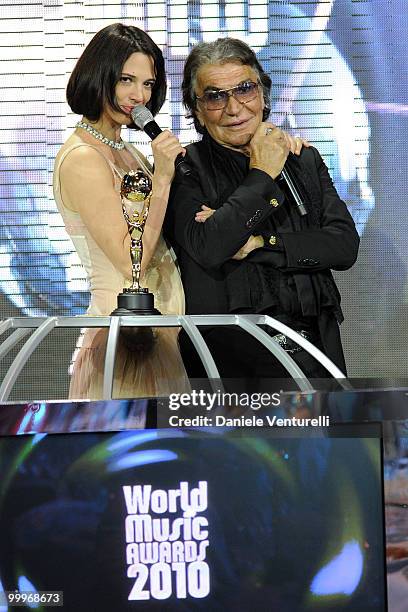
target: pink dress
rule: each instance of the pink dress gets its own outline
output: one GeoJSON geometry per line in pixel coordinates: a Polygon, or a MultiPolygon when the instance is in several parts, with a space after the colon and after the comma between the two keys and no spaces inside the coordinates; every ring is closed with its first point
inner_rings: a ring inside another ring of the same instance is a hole
{"type": "MultiPolygon", "coordinates": [[[[101,144],[85,132],[81,137],[74,133],[61,149],[56,158],[53,183],[55,201],[64,221],[66,229],[86,271],[90,286],[91,300],[87,312],[88,316],[109,315],[117,306],[117,295],[131,283],[114,266],[92,237],[79,214],[67,208],[62,201],[60,186],[60,166],[72,150],[81,146],[91,146],[103,156],[111,169],[114,186],[119,195],[121,181],[125,171],[115,165],[111,150],[107,145],[101,144]]],[[[188,380],[178,348],[176,328],[157,328],[155,332],[157,337],[153,350],[147,354],[129,350],[119,340],[115,364],[113,398],[126,398],[164,396],[188,390],[188,380]]],[[[81,336],[77,353],[74,361],[69,394],[70,399],[102,399],[102,393],[107,329],[88,328],[81,336]]],[[[160,237],[154,254],[141,281],[155,295],[155,306],[163,314],[184,314],[184,295],[180,277],[173,258],[162,237],[160,237]]],[[[141,169],[151,175],[151,170],[134,147],[127,143],[126,152],[130,169],[141,169]]],[[[143,209],[143,202],[131,202],[126,200],[125,205],[130,216],[135,207],[143,209]]]]}

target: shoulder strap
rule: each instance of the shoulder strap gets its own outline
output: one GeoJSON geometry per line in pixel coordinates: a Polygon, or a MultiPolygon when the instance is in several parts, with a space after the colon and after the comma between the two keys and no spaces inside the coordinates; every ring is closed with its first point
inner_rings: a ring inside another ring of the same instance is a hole
{"type": "Polygon", "coordinates": [[[83,146],[92,148],[97,151],[106,162],[109,166],[114,175],[117,171],[114,165],[97,147],[87,143],[81,142],[70,145],[65,149],[58,161],[58,164],[55,169],[55,173],[56,180],[54,185],[56,190],[60,193],[60,168],[63,162],[69,154],[75,149],[83,146]]]}

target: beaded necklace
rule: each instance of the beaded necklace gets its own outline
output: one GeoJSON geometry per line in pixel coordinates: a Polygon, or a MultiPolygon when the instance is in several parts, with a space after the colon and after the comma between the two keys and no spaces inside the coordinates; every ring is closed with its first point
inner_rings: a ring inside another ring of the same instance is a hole
{"type": "Polygon", "coordinates": [[[123,150],[125,146],[124,142],[122,140],[116,141],[107,138],[103,134],[87,123],[79,120],[75,127],[83,129],[86,131],[98,140],[107,145],[113,149],[118,150],[123,150]]]}

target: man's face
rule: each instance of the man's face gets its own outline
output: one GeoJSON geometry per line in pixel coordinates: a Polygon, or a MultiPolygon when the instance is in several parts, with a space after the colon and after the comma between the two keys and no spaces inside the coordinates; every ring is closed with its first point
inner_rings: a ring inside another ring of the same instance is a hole
{"type": "MultiPolygon", "coordinates": [[[[207,110],[203,101],[198,101],[196,115],[201,125],[205,127],[213,139],[223,146],[235,149],[241,149],[249,143],[253,135],[263,118],[264,100],[261,86],[259,86],[255,97],[250,102],[244,103],[237,101],[232,94],[228,97],[227,107],[217,110],[207,110]]],[[[209,64],[200,68],[197,74],[196,96],[200,98],[207,90],[228,89],[248,81],[258,83],[258,75],[250,66],[231,62],[222,64],[209,64]]]]}

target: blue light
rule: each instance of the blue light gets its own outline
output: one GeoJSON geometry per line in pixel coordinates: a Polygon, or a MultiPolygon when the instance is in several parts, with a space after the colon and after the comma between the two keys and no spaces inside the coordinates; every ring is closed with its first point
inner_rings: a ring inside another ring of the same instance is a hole
{"type": "MultiPolygon", "coordinates": [[[[38,593],[37,589],[34,586],[25,576],[20,576],[18,579],[18,590],[21,592],[26,592],[28,591],[33,593],[38,593]]],[[[35,608],[40,608],[40,603],[38,602],[27,602],[25,605],[30,608],[36,609],[35,608]]]]}
{"type": "Polygon", "coordinates": [[[360,546],[357,541],[353,540],[344,545],[343,550],[318,572],[311,583],[310,590],[314,595],[323,596],[343,594],[350,595],[355,591],[360,581],[363,570],[363,557],[360,546]]]}
{"type": "MultiPolygon", "coordinates": [[[[7,612],[8,610],[8,608],[7,604],[2,605],[0,602],[0,612],[7,612]]],[[[4,588],[0,580],[0,594],[4,594],[4,588]]]]}
{"type": "Polygon", "coordinates": [[[107,447],[108,451],[112,452],[125,451],[134,446],[160,439],[168,438],[185,437],[185,433],[177,430],[168,432],[164,430],[154,431],[147,430],[134,433],[132,432],[123,432],[114,437],[107,447]]]}
{"type": "Polygon", "coordinates": [[[45,403],[41,403],[36,411],[28,410],[27,411],[20,424],[17,433],[18,434],[35,433],[37,428],[40,424],[46,413],[47,408],[45,403]]]}
{"type": "Polygon", "coordinates": [[[157,439],[158,435],[157,431],[142,431],[137,433],[129,432],[124,432],[116,435],[112,440],[107,446],[107,450],[111,452],[125,451],[133,446],[147,442],[149,442],[157,439]]]}
{"type": "Polygon", "coordinates": [[[113,461],[108,465],[107,470],[110,472],[114,472],[149,464],[163,462],[172,461],[178,458],[177,454],[168,450],[146,450],[127,454],[113,461]]]}
{"type": "Polygon", "coordinates": [[[41,403],[39,408],[35,413],[34,411],[33,421],[33,425],[36,425],[40,423],[45,416],[47,411],[47,407],[45,403],[41,403]]]}
{"type": "Polygon", "coordinates": [[[38,443],[45,437],[49,434],[45,433],[38,433],[33,436],[32,443],[33,446],[38,443]]]}

